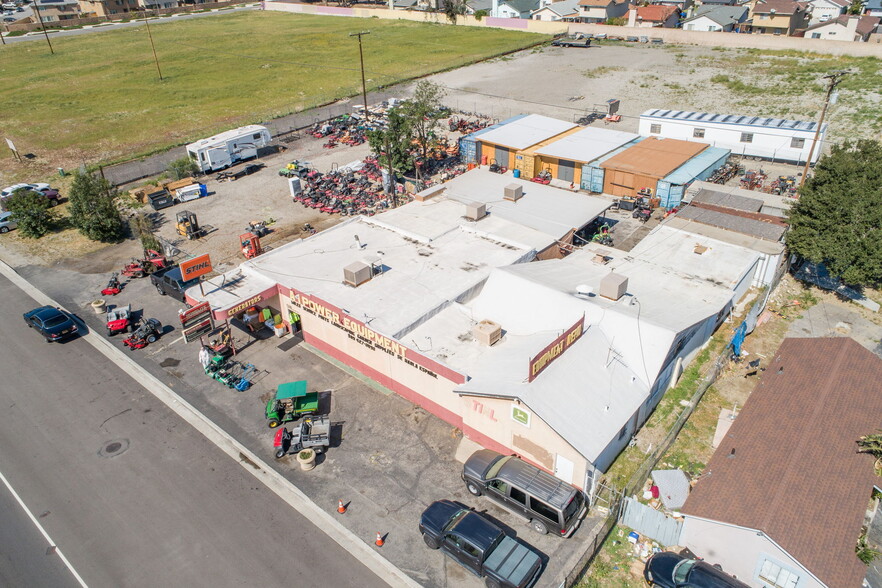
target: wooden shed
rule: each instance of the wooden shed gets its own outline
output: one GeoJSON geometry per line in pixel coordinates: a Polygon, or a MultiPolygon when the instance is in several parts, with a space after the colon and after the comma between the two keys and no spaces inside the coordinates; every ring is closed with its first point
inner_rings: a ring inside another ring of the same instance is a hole
{"type": "Polygon", "coordinates": [[[531,114],[477,136],[476,141],[478,145],[478,161],[484,164],[489,164],[495,160],[498,165],[511,169],[516,168],[516,154],[534,145],[560,135],[565,132],[578,127],[578,125],[540,115],[531,114]]]}
{"type": "Polygon", "coordinates": [[[655,194],[657,182],[706,149],[709,145],[674,139],[662,139],[655,137],[650,137],[604,161],[600,166],[605,170],[603,192],[615,196],[635,197],[640,189],[649,188],[655,194]]]}

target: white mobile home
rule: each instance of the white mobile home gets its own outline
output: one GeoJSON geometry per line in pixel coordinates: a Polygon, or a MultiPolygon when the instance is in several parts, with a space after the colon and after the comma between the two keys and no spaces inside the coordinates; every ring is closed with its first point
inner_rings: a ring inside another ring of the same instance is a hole
{"type": "MultiPolygon", "coordinates": [[[[804,163],[808,157],[817,127],[817,123],[773,118],[705,113],[658,109],[650,109],[641,114],[638,133],[645,136],[656,136],[704,143],[731,150],[733,155],[749,156],[783,162],[804,163]]],[[[820,155],[827,128],[826,123],[822,128],[812,156],[812,162],[816,163],[820,155]]]]}
{"type": "Polygon", "coordinates": [[[257,125],[249,125],[221,133],[212,137],[187,145],[188,156],[196,162],[201,172],[211,172],[226,168],[234,163],[256,157],[259,148],[263,147],[270,143],[271,137],[267,128],[257,125]]]}

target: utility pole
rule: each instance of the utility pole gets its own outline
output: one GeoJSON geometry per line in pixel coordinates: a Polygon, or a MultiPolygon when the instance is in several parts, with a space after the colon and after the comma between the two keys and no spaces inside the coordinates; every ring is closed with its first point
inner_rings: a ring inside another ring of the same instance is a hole
{"type": "Polygon", "coordinates": [[[361,69],[361,76],[363,93],[365,122],[369,121],[368,107],[366,89],[365,75],[362,45],[362,35],[370,34],[369,30],[368,32],[350,33],[349,37],[357,36],[359,43],[359,50],[361,69]]]}
{"type": "Polygon", "coordinates": [[[840,83],[843,77],[850,72],[846,70],[836,70],[824,76],[828,81],[828,86],[823,107],[820,116],[812,143],[798,188],[803,186],[809,172],[809,168],[820,134],[827,109],[830,102],[831,95],[836,86],[840,83]]]}
{"type": "Polygon", "coordinates": [[[164,81],[162,75],[159,62],[151,32],[149,26],[146,10],[143,11],[144,20],[148,34],[151,45],[152,50],[160,81],[164,81]]]}
{"type": "Polygon", "coordinates": [[[50,53],[54,55],[54,51],[53,49],[46,30],[45,25],[41,16],[39,8],[39,0],[34,0],[34,10],[36,11],[36,15],[40,24],[48,45],[50,49],[50,53]]]}

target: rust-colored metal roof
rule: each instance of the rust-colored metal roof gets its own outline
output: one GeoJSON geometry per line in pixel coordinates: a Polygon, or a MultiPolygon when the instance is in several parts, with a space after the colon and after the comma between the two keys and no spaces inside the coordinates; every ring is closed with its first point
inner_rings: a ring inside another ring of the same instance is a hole
{"type": "Polygon", "coordinates": [[[605,169],[612,169],[660,178],[664,177],[709,146],[708,144],[666,138],[650,137],[606,160],[600,166],[605,169]]]}
{"type": "Polygon", "coordinates": [[[709,463],[681,511],[685,514],[762,531],[831,588],[859,587],[867,569],[855,556],[855,547],[875,482],[872,456],[856,453],[856,440],[862,435],[876,433],[882,424],[882,360],[850,338],[786,338],[709,463]]]}

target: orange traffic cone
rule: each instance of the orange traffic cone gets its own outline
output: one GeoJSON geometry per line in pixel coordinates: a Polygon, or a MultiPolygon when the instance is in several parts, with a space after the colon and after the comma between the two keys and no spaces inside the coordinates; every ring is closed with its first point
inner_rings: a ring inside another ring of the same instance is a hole
{"type": "Polygon", "coordinates": [[[380,533],[378,532],[376,536],[375,546],[381,547],[384,545],[384,541],[380,533]]]}
{"type": "Polygon", "coordinates": [[[338,500],[338,505],[337,512],[341,514],[342,514],[346,512],[346,508],[342,500],[338,500]]]}

